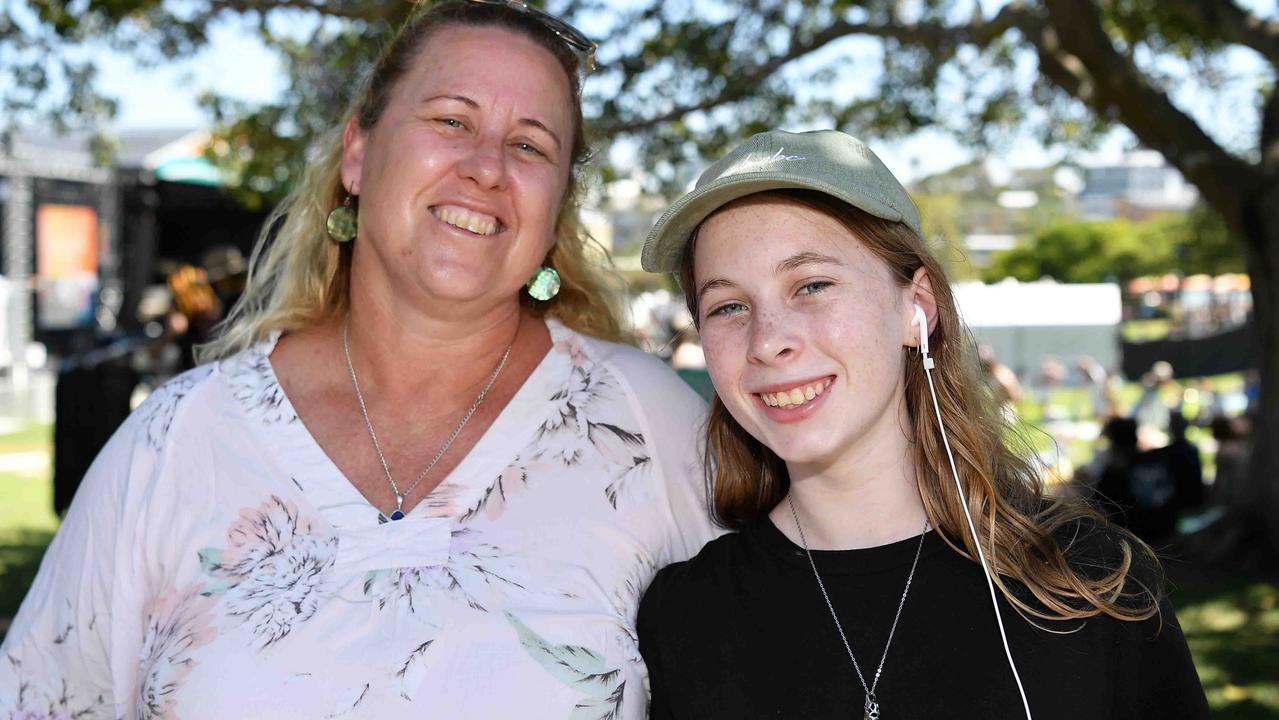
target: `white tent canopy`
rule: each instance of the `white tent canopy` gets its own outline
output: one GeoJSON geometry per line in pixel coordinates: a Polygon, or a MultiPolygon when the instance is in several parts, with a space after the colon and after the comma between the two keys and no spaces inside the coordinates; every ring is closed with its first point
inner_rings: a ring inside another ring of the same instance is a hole
{"type": "Polygon", "coordinates": [[[1121,291],[1117,284],[1062,284],[1051,281],[1022,283],[1012,279],[989,285],[978,282],[962,282],[955,285],[956,299],[965,322],[971,327],[1115,326],[1121,322],[1121,291]]]}

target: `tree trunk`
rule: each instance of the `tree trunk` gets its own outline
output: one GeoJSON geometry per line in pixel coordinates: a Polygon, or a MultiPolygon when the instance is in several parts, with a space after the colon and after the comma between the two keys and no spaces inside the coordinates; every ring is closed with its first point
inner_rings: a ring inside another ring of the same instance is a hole
{"type": "Polygon", "coordinates": [[[1252,455],[1244,499],[1247,508],[1243,520],[1257,533],[1252,536],[1265,544],[1263,548],[1240,548],[1240,550],[1260,550],[1272,559],[1279,556],[1279,215],[1274,210],[1279,207],[1279,181],[1271,181],[1257,199],[1246,208],[1245,228],[1248,236],[1242,238],[1253,300],[1253,321],[1259,348],[1258,367],[1261,383],[1260,399],[1253,418],[1252,455]]]}

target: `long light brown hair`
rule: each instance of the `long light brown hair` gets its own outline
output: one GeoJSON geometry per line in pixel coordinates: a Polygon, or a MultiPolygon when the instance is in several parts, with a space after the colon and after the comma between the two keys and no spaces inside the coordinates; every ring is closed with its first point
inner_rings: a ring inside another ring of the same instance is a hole
{"type": "MultiPolygon", "coordinates": [[[[781,190],[759,194],[795,202],[841,221],[890,271],[899,288],[908,286],[921,266],[930,275],[938,322],[929,337],[938,402],[970,511],[997,584],[1005,598],[1023,613],[1050,620],[1079,619],[1103,613],[1122,620],[1143,620],[1158,613],[1157,591],[1130,573],[1137,556],[1156,570],[1159,565],[1147,546],[1132,535],[1112,525],[1082,502],[1046,498],[1040,473],[1025,458],[1027,449],[1005,421],[980,373],[972,339],[958,314],[954,296],[943,268],[920,237],[903,224],[877,218],[818,191],[781,190]],[[1081,528],[1095,529],[1090,538],[1063,537],[1081,528]],[[1013,590],[1009,577],[1028,590],[1032,598],[1013,590]]],[[[727,528],[740,529],[763,517],[785,497],[790,483],[785,461],[743,429],[716,394],[713,400],[707,428],[706,465],[715,520],[727,528]]],[[[936,423],[925,371],[916,353],[904,352],[905,402],[914,432],[916,477],[929,521],[955,551],[977,562],[977,555],[936,423]]],[[[696,230],[685,249],[680,273],[687,304],[695,321],[699,318],[693,261],[697,238],[696,230]]]]}
{"type": "Polygon", "coordinates": [[[557,218],[556,241],[545,264],[557,270],[562,286],[555,299],[541,304],[521,293],[521,302],[535,314],[553,316],[575,330],[606,340],[625,340],[617,307],[620,278],[609,268],[607,253],[587,233],[579,220],[584,165],[590,155],[584,133],[581,100],[581,76],[578,56],[555,34],[532,16],[501,4],[443,2],[414,12],[387,45],[355,98],[339,120],[317,143],[300,185],[272,212],[263,226],[251,258],[245,292],[221,326],[219,337],[197,350],[201,362],[232,355],[276,331],[288,332],[314,326],[347,312],[352,243],[334,244],[327,235],[324,224],[329,213],[347,198],[340,176],[343,128],[351,117],[366,131],[377,125],[397,86],[436,32],[447,27],[492,27],[510,30],[528,37],[549,51],[561,65],[571,86],[573,129],[570,181],[557,218]]]}

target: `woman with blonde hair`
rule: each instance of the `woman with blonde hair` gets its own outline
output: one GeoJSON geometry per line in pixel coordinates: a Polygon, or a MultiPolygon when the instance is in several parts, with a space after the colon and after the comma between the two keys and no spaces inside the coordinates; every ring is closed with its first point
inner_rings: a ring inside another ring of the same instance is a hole
{"type": "Polygon", "coordinates": [[[662,215],[644,247],[643,264],[651,271],[677,272],[699,330],[715,394],[707,434],[707,465],[717,519],[735,532],[712,542],[693,559],[662,569],[642,600],[639,643],[650,670],[653,718],[1030,718],[1207,718],[1206,703],[1182,635],[1161,593],[1158,565],[1142,542],[1078,505],[1047,499],[1035,471],[1006,445],[1004,424],[980,371],[943,270],[922,239],[918,214],[905,190],[866,145],[840,132],[757,134],[704,172],[695,189],[662,215]]]}
{"type": "Polygon", "coordinates": [[[577,224],[577,188],[585,156],[579,87],[595,46],[572,26],[521,3],[471,1],[424,5],[390,43],[338,129],[323,143],[299,189],[269,221],[254,256],[247,289],[221,339],[205,349],[204,364],[155,392],[118,432],[91,469],[0,652],[0,715],[20,717],[240,717],[641,718],[648,700],[633,622],[640,592],[661,565],[691,556],[713,533],[703,497],[696,429],[705,410],[696,395],[658,361],[621,344],[607,277],[577,224]]]}

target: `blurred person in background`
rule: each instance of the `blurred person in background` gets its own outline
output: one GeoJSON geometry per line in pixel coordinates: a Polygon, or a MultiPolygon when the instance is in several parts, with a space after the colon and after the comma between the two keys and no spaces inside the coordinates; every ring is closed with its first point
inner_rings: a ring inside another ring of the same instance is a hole
{"type": "Polygon", "coordinates": [[[572,26],[521,3],[454,1],[420,6],[384,51],[358,96],[318,149],[296,193],[267,221],[244,295],[200,366],[159,389],[133,414],[93,464],[0,651],[0,717],[231,717],[643,718],[648,700],[634,623],[640,593],[660,565],[687,558],[715,533],[706,512],[698,438],[703,402],[660,361],[623,344],[607,271],[595,261],[577,215],[584,145],[579,87],[595,46],[572,26]]]}
{"type": "Polygon", "coordinates": [[[1213,502],[1236,511],[1240,510],[1239,503],[1244,500],[1243,485],[1247,480],[1248,465],[1250,453],[1249,421],[1245,418],[1233,418],[1219,417],[1213,420],[1211,427],[1212,436],[1216,444],[1214,480],[1211,489],[1211,498],[1213,502]]]}
{"type": "Polygon", "coordinates": [[[1017,415],[1017,404],[1023,399],[1023,390],[1015,372],[996,357],[993,347],[987,344],[983,344],[978,347],[978,355],[983,377],[994,395],[995,402],[1009,422],[1014,421],[1017,415]]]}
{"type": "Polygon", "coordinates": [[[1184,514],[1202,509],[1205,497],[1202,463],[1198,446],[1187,438],[1189,423],[1185,417],[1179,413],[1173,413],[1170,417],[1169,435],[1170,439],[1168,445],[1155,451],[1171,469],[1174,481],[1175,491],[1174,504],[1178,513],[1184,514]]]}
{"type": "Polygon", "coordinates": [[[1087,390],[1089,403],[1090,419],[1104,419],[1115,413],[1115,408],[1111,403],[1111,398],[1108,392],[1109,376],[1102,364],[1089,355],[1081,355],[1076,362],[1076,368],[1079,373],[1083,386],[1087,390]]]}
{"type": "Polygon", "coordinates": [[[188,264],[184,264],[168,274],[166,281],[173,298],[173,308],[178,316],[171,318],[170,325],[181,353],[181,370],[188,370],[196,366],[196,348],[214,339],[214,329],[223,318],[224,306],[214,291],[204,268],[188,264]]]}
{"type": "Polygon", "coordinates": [[[1171,417],[1174,412],[1181,413],[1181,403],[1182,395],[1174,380],[1174,371],[1172,365],[1165,361],[1157,361],[1141,378],[1142,392],[1132,409],[1131,415],[1137,425],[1139,442],[1143,448],[1159,447],[1166,443],[1171,417]]]}
{"type": "Polygon", "coordinates": [[[248,269],[242,253],[237,247],[230,245],[221,245],[211,249],[202,256],[201,265],[206,271],[210,285],[224,308],[233,308],[238,302],[246,287],[248,269]]]}

